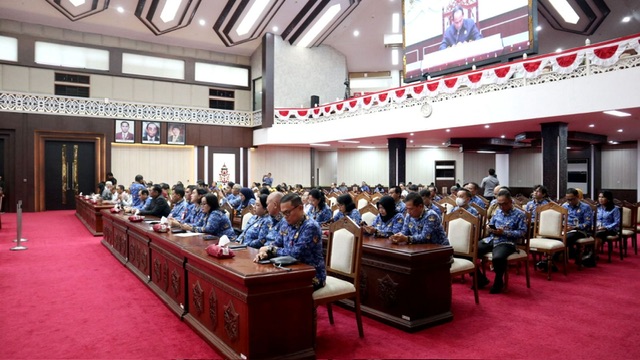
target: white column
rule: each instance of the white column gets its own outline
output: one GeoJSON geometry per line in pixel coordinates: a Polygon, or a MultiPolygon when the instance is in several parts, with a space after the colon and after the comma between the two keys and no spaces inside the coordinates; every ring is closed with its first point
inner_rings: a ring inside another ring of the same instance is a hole
{"type": "Polygon", "coordinates": [[[509,186],[509,154],[495,154],[495,170],[501,185],[509,186]]]}

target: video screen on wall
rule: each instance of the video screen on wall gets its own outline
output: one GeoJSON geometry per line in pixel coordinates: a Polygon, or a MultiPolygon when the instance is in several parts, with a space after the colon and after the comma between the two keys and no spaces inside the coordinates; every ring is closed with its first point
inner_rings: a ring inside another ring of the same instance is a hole
{"type": "Polygon", "coordinates": [[[404,66],[405,82],[418,81],[426,78],[471,68],[472,65],[482,65],[520,56],[524,53],[532,54],[537,52],[537,37],[534,30],[537,25],[537,0],[403,0],[404,29],[404,66]]]}

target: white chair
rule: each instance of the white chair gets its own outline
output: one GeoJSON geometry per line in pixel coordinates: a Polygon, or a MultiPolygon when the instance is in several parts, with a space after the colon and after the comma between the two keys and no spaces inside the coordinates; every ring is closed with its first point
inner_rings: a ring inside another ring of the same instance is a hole
{"type": "Polygon", "coordinates": [[[353,299],[358,330],[360,338],[364,336],[361,317],[359,276],[362,245],[362,229],[346,216],[330,226],[330,235],[327,244],[326,269],[327,273],[326,283],[324,287],[313,292],[313,298],[315,306],[326,305],[330,323],[334,324],[331,303],[343,299],[353,299]],[[340,278],[330,275],[332,274],[340,276],[340,278]]]}
{"type": "Polygon", "coordinates": [[[368,225],[372,225],[375,219],[379,212],[376,206],[369,203],[366,206],[359,210],[362,220],[363,221],[368,225]]]}
{"type": "Polygon", "coordinates": [[[536,253],[541,253],[546,257],[547,263],[547,279],[551,281],[551,272],[553,265],[553,255],[558,252],[562,252],[564,260],[564,274],[567,275],[568,255],[566,244],[568,213],[567,209],[553,202],[549,203],[536,208],[536,219],[535,224],[534,237],[530,239],[530,251],[536,253]]]}
{"type": "MultiPolygon", "coordinates": [[[[453,248],[454,252],[453,262],[450,268],[450,274],[452,278],[470,273],[476,273],[477,265],[477,255],[478,239],[480,227],[480,219],[463,209],[444,215],[444,227],[450,243],[453,248]]],[[[473,276],[475,303],[479,304],[477,280],[478,276],[473,276]]]]}

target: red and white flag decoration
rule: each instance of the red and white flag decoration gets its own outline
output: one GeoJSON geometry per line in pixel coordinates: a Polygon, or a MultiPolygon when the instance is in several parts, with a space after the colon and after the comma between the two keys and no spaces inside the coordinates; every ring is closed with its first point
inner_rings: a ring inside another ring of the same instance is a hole
{"type": "Polygon", "coordinates": [[[533,79],[539,77],[545,70],[563,74],[568,74],[574,71],[586,61],[590,64],[605,67],[611,66],[617,63],[624,52],[631,49],[640,54],[640,35],[585,47],[571,51],[532,58],[484,69],[422,82],[371,94],[367,94],[346,100],[307,109],[296,108],[292,109],[280,108],[275,110],[275,118],[280,119],[288,119],[292,117],[301,120],[344,113],[346,111],[355,112],[361,109],[368,110],[374,107],[384,107],[391,103],[398,104],[405,102],[408,97],[419,99],[426,97],[434,97],[444,93],[454,93],[463,86],[473,89],[477,89],[485,85],[494,84],[503,84],[513,78],[514,74],[520,74],[527,79],[533,79]]]}

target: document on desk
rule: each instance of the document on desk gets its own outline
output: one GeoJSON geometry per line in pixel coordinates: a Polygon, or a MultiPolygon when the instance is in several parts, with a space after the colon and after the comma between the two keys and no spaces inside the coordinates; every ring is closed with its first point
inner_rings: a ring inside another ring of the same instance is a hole
{"type": "Polygon", "coordinates": [[[193,236],[202,235],[201,233],[191,232],[187,232],[183,233],[179,233],[173,234],[173,236],[180,237],[188,237],[193,236]]]}

